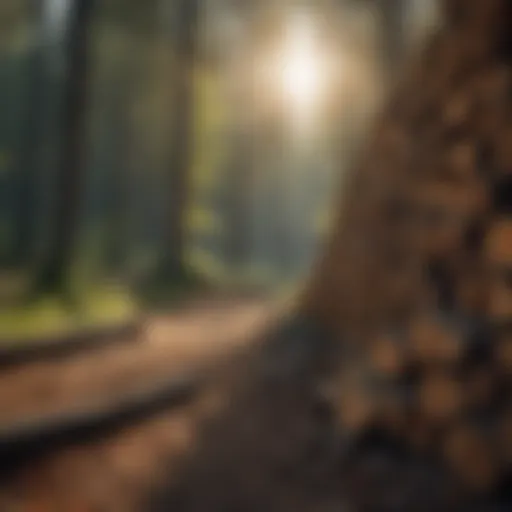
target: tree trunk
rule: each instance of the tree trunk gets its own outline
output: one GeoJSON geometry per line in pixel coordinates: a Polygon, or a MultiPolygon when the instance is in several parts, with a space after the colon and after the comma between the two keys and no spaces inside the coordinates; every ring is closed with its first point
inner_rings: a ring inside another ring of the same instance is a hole
{"type": "MultiPolygon", "coordinates": [[[[370,274],[384,271],[382,253],[374,249],[384,244],[385,236],[395,245],[405,244],[407,260],[414,260],[412,245],[414,238],[396,241],[391,239],[391,231],[382,231],[390,222],[407,221],[420,199],[429,206],[463,208],[465,201],[477,208],[482,205],[480,183],[471,176],[475,165],[498,165],[498,158],[506,165],[505,141],[498,149],[498,140],[505,140],[507,123],[508,101],[505,95],[510,64],[509,57],[510,45],[506,31],[506,20],[493,13],[504,11],[509,5],[505,0],[494,0],[479,6],[477,1],[459,2],[446,0],[444,4],[452,20],[444,30],[436,35],[394,92],[370,139],[368,149],[343,188],[341,206],[336,227],[307,293],[307,307],[321,315],[323,324],[335,324],[346,327],[355,317],[348,313],[358,305],[366,315],[377,309],[376,284],[370,274]],[[444,187],[432,178],[437,173],[450,171],[462,177],[466,173],[466,188],[444,187]],[[427,182],[432,189],[432,197],[428,197],[427,182]],[[391,221],[382,215],[389,213],[391,221]],[[417,170],[417,177],[409,173],[417,170]],[[492,97],[492,91],[501,96],[492,97]],[[347,317],[342,312],[346,307],[347,317]]],[[[409,230],[414,234],[425,227],[419,225],[409,230]]]]}
{"type": "Polygon", "coordinates": [[[18,154],[17,183],[17,199],[15,215],[15,234],[11,259],[11,263],[15,266],[21,268],[33,263],[34,254],[36,243],[36,234],[39,202],[37,189],[41,172],[45,167],[45,156],[44,145],[47,140],[44,135],[48,113],[48,99],[49,77],[47,43],[44,36],[45,32],[43,11],[45,0],[33,0],[32,5],[32,11],[35,19],[37,36],[33,45],[30,49],[30,53],[28,65],[28,92],[24,115],[22,139],[18,154]]]}
{"type": "Polygon", "coordinates": [[[121,69],[117,71],[118,75],[114,82],[110,98],[110,124],[109,128],[113,133],[113,145],[110,149],[111,153],[109,175],[107,179],[108,197],[105,245],[105,262],[109,276],[120,277],[125,273],[130,249],[130,238],[129,231],[134,226],[129,226],[129,214],[131,190],[133,186],[133,180],[131,164],[133,153],[134,136],[132,122],[130,115],[134,74],[130,62],[123,62],[121,69]]]}
{"type": "MultiPolygon", "coordinates": [[[[395,91],[372,136],[368,149],[347,187],[335,232],[304,296],[300,311],[342,342],[344,353],[358,347],[352,357],[345,356],[339,371],[343,373],[358,364],[366,368],[362,372],[369,381],[386,381],[395,394],[416,398],[397,407],[410,417],[401,428],[402,441],[420,442],[440,455],[468,486],[483,492],[494,492],[507,475],[507,466],[494,459],[493,438],[508,411],[500,397],[504,369],[503,340],[496,336],[512,320],[512,297],[505,283],[507,270],[512,266],[511,235],[508,218],[512,210],[510,183],[512,127],[512,38],[512,4],[506,0],[445,2],[447,25],[433,39],[395,91]],[[449,425],[458,431],[469,428],[470,422],[477,422],[482,440],[478,447],[468,446],[454,456],[449,425]],[[482,474],[463,466],[470,462],[486,464],[482,474]],[[386,337],[388,343],[383,349],[382,336],[386,337]]],[[[372,417],[371,425],[387,429],[397,412],[386,411],[388,403],[380,403],[380,412],[372,417]]],[[[381,400],[373,389],[374,400],[381,400]]]]}
{"type": "Polygon", "coordinates": [[[176,5],[174,29],[171,37],[174,49],[174,73],[172,86],[173,94],[169,179],[163,239],[163,253],[159,271],[160,277],[168,278],[170,282],[185,276],[186,217],[190,188],[190,175],[191,169],[194,109],[194,69],[196,58],[196,35],[199,13],[199,5],[197,0],[179,0],[176,5]]]}
{"type": "Polygon", "coordinates": [[[61,146],[56,179],[56,198],[51,214],[49,249],[40,267],[36,283],[37,288],[53,292],[67,292],[69,285],[69,272],[72,262],[80,210],[81,191],[84,162],[84,146],[86,139],[85,127],[87,102],[89,25],[93,11],[93,0],[76,0],[70,10],[65,41],[65,74],[63,92],[63,112],[61,125],[61,146]]]}
{"type": "Polygon", "coordinates": [[[233,146],[231,150],[231,157],[227,168],[226,185],[227,193],[225,194],[224,207],[226,233],[225,238],[225,258],[231,268],[239,270],[250,261],[251,237],[251,219],[253,200],[252,194],[251,175],[252,141],[247,129],[242,133],[233,133],[233,146]]]}

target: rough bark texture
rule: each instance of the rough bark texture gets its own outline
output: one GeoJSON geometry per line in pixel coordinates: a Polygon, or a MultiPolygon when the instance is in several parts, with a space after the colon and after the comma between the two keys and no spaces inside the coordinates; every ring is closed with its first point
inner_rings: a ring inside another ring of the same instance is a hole
{"type": "Polygon", "coordinates": [[[510,479],[510,459],[502,456],[506,437],[500,433],[510,412],[510,368],[507,362],[509,324],[512,317],[512,291],[508,278],[512,263],[512,196],[509,189],[512,182],[512,46],[509,32],[512,27],[512,2],[505,0],[486,1],[445,1],[446,26],[437,34],[396,91],[380,121],[345,199],[338,229],[304,299],[303,310],[340,340],[346,352],[340,371],[346,380],[333,393],[342,417],[347,415],[343,393],[348,388],[368,404],[366,412],[356,428],[380,428],[436,452],[469,487],[490,490],[510,479]],[[345,378],[354,366],[362,369],[352,378],[345,378]]]}

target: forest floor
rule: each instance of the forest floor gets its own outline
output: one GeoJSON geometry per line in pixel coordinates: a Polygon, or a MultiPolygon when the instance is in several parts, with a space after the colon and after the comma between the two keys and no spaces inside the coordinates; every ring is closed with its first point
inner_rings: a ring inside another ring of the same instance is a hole
{"type": "Polygon", "coordinates": [[[69,336],[85,330],[98,329],[124,324],[129,321],[137,314],[138,306],[136,302],[128,291],[120,287],[102,285],[81,290],[76,299],[72,305],[53,295],[43,295],[31,298],[16,276],[7,276],[0,274],[0,350],[11,351],[21,350],[39,345],[44,346],[47,340],[69,336]]]}
{"type": "MultiPolygon", "coordinates": [[[[273,301],[231,299],[194,301],[179,311],[149,318],[140,339],[133,343],[97,349],[62,360],[30,363],[0,372],[0,426],[21,423],[27,418],[56,414],[67,409],[86,408],[92,405],[114,403],[122,395],[148,384],[161,382],[173,375],[179,376],[217,365],[247,346],[259,329],[267,325],[278,309],[273,301]]],[[[89,511],[122,512],[145,510],[142,501],[163,475],[169,476],[171,462],[190,447],[197,426],[212,409],[212,396],[201,392],[191,403],[156,413],[137,423],[122,427],[106,437],[77,446],[68,446],[35,459],[31,464],[6,474],[0,484],[0,511],[4,512],[84,512],[89,511]]]]}
{"type": "Polygon", "coordinates": [[[156,486],[171,478],[174,470],[178,468],[181,458],[192,449],[197,430],[209,408],[208,400],[203,398],[176,409],[169,410],[135,425],[129,426],[109,436],[90,443],[71,446],[34,462],[30,466],[11,476],[0,485],[0,511],[5,512],[144,512],[147,498],[156,486]]]}
{"type": "MultiPolygon", "coordinates": [[[[201,454],[203,433],[229,402],[231,396],[223,385],[213,384],[205,387],[186,404],[161,410],[139,421],[125,425],[96,437],[62,446],[30,461],[27,465],[5,474],[0,482],[0,512],[145,512],[161,505],[162,490],[180,481],[187,460],[197,452],[201,454]]],[[[274,304],[251,301],[222,303],[213,306],[209,303],[197,304],[175,315],[155,318],[150,321],[142,340],[138,345],[110,348],[63,362],[32,364],[0,376],[2,422],[32,412],[70,405],[77,401],[83,403],[106,393],[110,395],[129,383],[182,371],[217,362],[217,376],[223,381],[223,373],[251,371],[251,365],[245,367],[245,354],[253,355],[251,342],[262,341],[257,331],[266,327],[282,310],[274,304]]],[[[311,362],[311,344],[301,345],[299,339],[262,353],[273,380],[277,374],[282,375],[295,391],[300,369],[311,362]]],[[[249,422],[255,410],[273,424],[273,416],[278,424],[284,414],[292,423],[296,417],[281,400],[280,385],[273,385],[277,399],[284,407],[261,409],[261,403],[242,400],[249,422]]],[[[267,389],[260,397],[274,402],[267,389]]],[[[233,440],[236,446],[243,440],[238,434],[233,440]]],[[[249,449],[258,451],[259,442],[249,449]]],[[[301,419],[294,425],[301,428],[303,424],[301,419]]],[[[227,446],[225,438],[218,449],[227,446]]],[[[267,431],[261,439],[269,439],[267,431]]],[[[247,468],[240,467],[243,476],[247,468]]]]}
{"type": "Polygon", "coordinates": [[[98,348],[59,360],[36,361],[0,371],[0,427],[24,421],[28,418],[55,414],[72,409],[85,408],[96,405],[114,403],[119,396],[149,385],[169,380],[170,376],[180,376],[199,369],[205,365],[211,364],[245,344],[251,333],[269,317],[270,304],[260,301],[225,300],[219,301],[196,301],[173,313],[154,316],[147,319],[139,339],[129,343],[98,348]]]}
{"type": "MultiPolygon", "coordinates": [[[[318,334],[300,323],[267,331],[266,341],[257,352],[251,350],[248,336],[240,358],[223,358],[228,364],[219,366],[216,383],[206,386],[186,404],[167,409],[94,438],[63,446],[8,474],[0,484],[0,512],[205,512],[209,511],[336,512],[359,510],[382,510],[374,508],[347,508],[343,481],[350,481],[350,472],[342,472],[338,462],[341,446],[329,420],[313,395],[318,370],[324,366],[327,346],[318,334]],[[240,384],[233,389],[232,382],[240,384]]],[[[370,476],[376,465],[380,475],[384,463],[386,478],[383,489],[376,487],[364,468],[365,478],[350,482],[366,496],[380,495],[395,484],[417,478],[417,464],[395,464],[387,458],[369,459],[370,476]]],[[[233,316],[239,318],[231,333],[246,331],[249,322],[254,326],[268,317],[264,306],[252,305],[241,309],[233,316]]],[[[230,323],[226,314],[214,324],[210,309],[203,327],[210,332],[230,323]]],[[[384,510],[445,510],[427,505],[416,508],[388,508],[384,510]]],[[[418,495],[425,495],[424,488],[412,485],[411,489],[416,504],[418,495]]],[[[232,353],[239,340],[223,353],[232,353]]],[[[388,500],[396,501],[396,496],[387,496],[388,500]]],[[[166,336],[162,334],[161,342],[165,344],[166,336]]]]}
{"type": "Polygon", "coordinates": [[[336,344],[300,316],[277,322],[286,311],[273,302],[231,300],[212,304],[208,301],[196,303],[175,314],[151,319],[139,343],[104,349],[59,362],[29,365],[0,376],[1,415],[4,423],[28,414],[100,400],[109,400],[139,383],[210,366],[215,369],[210,382],[180,405],[170,404],[145,416],[85,438],[79,437],[35,456],[0,477],[0,512],[261,512],[332,512],[377,511],[504,512],[511,508],[470,506],[468,501],[458,508],[446,474],[428,460],[379,439],[355,444],[335,420],[332,408],[321,396],[322,381],[336,368],[336,344]]]}
{"type": "MultiPolygon", "coordinates": [[[[215,378],[184,404],[167,408],[88,439],[77,440],[33,459],[30,463],[6,474],[0,482],[0,512],[199,512],[256,511],[277,512],[430,511],[503,512],[511,508],[468,506],[457,508],[451,500],[444,501],[450,480],[428,461],[378,442],[357,449],[333,419],[332,412],[318,394],[323,376],[330,373],[336,353],[333,342],[298,317],[274,324],[264,337],[255,335],[275,312],[275,308],[261,303],[238,305],[232,303],[215,309],[208,306],[180,313],[175,319],[154,320],[145,343],[164,347],[172,340],[182,347],[164,363],[155,360],[156,368],[167,373],[193,367],[208,359],[218,362],[215,378]],[[204,351],[205,340],[218,347],[204,351]]],[[[84,370],[83,380],[94,386],[104,378],[98,368],[97,380],[84,370]]],[[[91,372],[103,363],[98,358],[89,362],[91,372]]],[[[104,379],[103,392],[110,385],[104,379]]],[[[136,350],[133,346],[117,350],[136,350]]]]}

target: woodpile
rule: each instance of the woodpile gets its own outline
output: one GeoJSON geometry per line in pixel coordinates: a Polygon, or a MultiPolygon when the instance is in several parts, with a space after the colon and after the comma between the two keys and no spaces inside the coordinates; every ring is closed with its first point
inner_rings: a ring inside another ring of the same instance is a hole
{"type": "Polygon", "coordinates": [[[333,405],[346,428],[352,431],[378,427],[398,435],[415,450],[434,450],[442,463],[470,490],[489,493],[511,482],[512,462],[512,9],[510,0],[444,0],[446,23],[403,80],[379,122],[370,145],[345,194],[347,200],[329,251],[306,293],[302,307],[345,344],[360,346],[356,356],[342,350],[340,389],[333,405]]]}

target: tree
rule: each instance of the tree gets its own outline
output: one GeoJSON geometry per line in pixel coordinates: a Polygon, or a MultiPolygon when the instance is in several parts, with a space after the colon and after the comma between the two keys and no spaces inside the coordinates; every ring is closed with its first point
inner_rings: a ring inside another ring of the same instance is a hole
{"type": "MultiPolygon", "coordinates": [[[[133,85],[135,81],[132,62],[125,58],[121,58],[121,67],[114,72],[118,75],[113,79],[109,96],[110,108],[106,108],[109,118],[106,124],[112,138],[108,161],[109,167],[106,188],[108,198],[105,236],[105,256],[107,268],[114,275],[121,276],[126,269],[126,264],[129,260],[128,253],[130,248],[129,223],[129,215],[131,192],[133,178],[130,160],[133,156],[133,149],[134,138],[131,115],[131,106],[133,85]]],[[[132,52],[127,52],[127,56],[132,57],[132,52]]]]}
{"type": "Polygon", "coordinates": [[[194,79],[197,50],[197,32],[199,17],[199,7],[198,0],[179,0],[172,5],[173,9],[171,13],[167,8],[166,26],[171,44],[174,71],[171,85],[172,97],[172,124],[170,136],[169,167],[165,209],[166,213],[162,237],[162,253],[158,271],[159,278],[163,277],[170,282],[184,277],[186,273],[184,257],[186,241],[186,218],[190,189],[190,180],[194,109],[194,79]]]}
{"type": "Polygon", "coordinates": [[[236,131],[232,135],[232,143],[229,160],[226,167],[224,207],[223,212],[225,216],[225,257],[231,269],[239,269],[249,262],[251,230],[250,220],[253,200],[252,193],[251,172],[252,146],[249,134],[245,131],[236,131]]]}
{"type": "Polygon", "coordinates": [[[27,69],[28,81],[26,105],[23,114],[24,119],[22,138],[20,142],[17,161],[17,200],[15,218],[15,236],[11,258],[13,264],[18,267],[24,267],[33,262],[34,252],[36,243],[37,215],[39,205],[37,190],[42,171],[45,167],[45,145],[49,140],[44,134],[47,127],[49,100],[49,90],[53,76],[51,63],[52,59],[52,47],[47,38],[49,30],[46,24],[48,20],[45,14],[45,0],[35,0],[31,3],[33,20],[36,35],[29,49],[27,59],[27,69]]]}
{"type": "MultiPolygon", "coordinates": [[[[508,292],[504,293],[505,270],[510,264],[510,215],[512,204],[510,191],[511,137],[512,4],[506,0],[485,1],[443,1],[447,20],[444,29],[436,34],[396,89],[373,134],[364,158],[354,170],[332,238],[305,295],[302,312],[341,342],[344,360],[339,362],[338,375],[346,375],[356,366],[358,375],[341,381],[336,408],[345,415],[344,426],[358,432],[379,428],[382,435],[398,436],[404,445],[435,451],[444,464],[470,489],[480,492],[487,499],[496,499],[501,481],[510,482],[509,466],[496,455],[506,445],[510,390],[502,397],[499,383],[511,360],[504,353],[510,349],[510,339],[500,334],[512,317],[508,292]],[[472,383],[478,372],[488,372],[489,392],[479,396],[472,383]],[[350,404],[363,402],[366,413],[357,425],[350,423],[350,404]],[[370,384],[389,382],[395,382],[380,398],[370,384]],[[356,400],[345,392],[348,388],[359,393],[356,400]],[[410,380],[406,375],[410,370],[415,376],[410,380]]],[[[427,507],[442,510],[447,505],[427,507]]]]}
{"type": "Polygon", "coordinates": [[[69,272],[73,259],[80,209],[81,192],[84,163],[85,126],[87,101],[89,28],[94,4],[93,0],[75,0],[69,10],[64,42],[64,70],[62,116],[60,122],[61,143],[57,168],[55,200],[50,216],[50,233],[48,250],[43,258],[36,277],[36,288],[54,292],[69,292],[69,272]]]}

